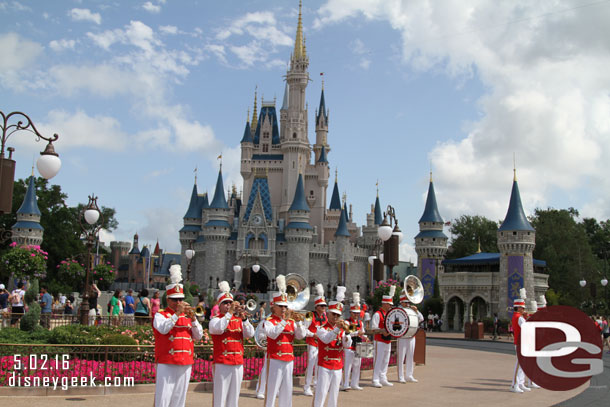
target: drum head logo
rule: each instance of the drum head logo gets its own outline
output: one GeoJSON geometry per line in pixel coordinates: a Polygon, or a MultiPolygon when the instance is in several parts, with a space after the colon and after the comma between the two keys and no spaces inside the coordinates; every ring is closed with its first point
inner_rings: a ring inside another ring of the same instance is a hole
{"type": "Polygon", "coordinates": [[[408,316],[406,312],[401,308],[396,307],[390,310],[387,314],[385,320],[385,327],[389,334],[394,337],[399,337],[403,336],[409,327],[408,316]]]}
{"type": "Polygon", "coordinates": [[[603,372],[602,351],[602,342],[600,332],[591,319],[581,311],[575,308],[566,306],[553,306],[538,312],[531,316],[521,327],[521,339],[518,344],[517,351],[519,362],[526,376],[539,385],[549,390],[561,391],[574,389],[589,381],[591,377],[603,372]]]}

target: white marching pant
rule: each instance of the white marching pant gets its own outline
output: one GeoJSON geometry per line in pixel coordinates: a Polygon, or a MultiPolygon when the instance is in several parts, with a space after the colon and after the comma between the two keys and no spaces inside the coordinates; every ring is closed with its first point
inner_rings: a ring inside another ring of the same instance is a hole
{"type": "Polygon", "coordinates": [[[269,359],[269,371],[267,377],[267,384],[265,398],[265,407],[274,407],[276,397],[278,398],[280,407],[292,407],[293,377],[293,361],[288,362],[274,359],[269,359]]]}
{"type": "Polygon", "coordinates": [[[328,395],[328,400],[327,407],[336,407],[337,405],[339,390],[341,379],[341,369],[333,370],[318,366],[317,373],[317,381],[313,405],[315,407],[323,407],[328,395]]]}
{"type": "Polygon", "coordinates": [[[185,407],[186,396],[191,375],[192,365],[157,364],[156,369],[155,394],[155,407],[185,407]]]}
{"type": "Polygon", "coordinates": [[[344,364],[343,387],[345,388],[350,387],[354,388],[359,386],[360,374],[361,362],[361,358],[357,356],[355,351],[350,349],[344,349],[344,364]]]}
{"type": "Polygon", "coordinates": [[[269,361],[267,358],[267,353],[265,352],[263,363],[263,366],[259,375],[256,390],[257,395],[260,394],[265,394],[266,385],[267,379],[267,369],[269,361]]]}
{"type": "MultiPolygon", "coordinates": [[[[517,356],[512,382],[512,386],[514,387],[517,385],[522,387],[525,383],[525,375],[519,363],[518,357],[517,356]]],[[[516,346],[515,344],[515,348],[516,350],[516,346]]]]}
{"type": "Polygon", "coordinates": [[[382,382],[387,381],[387,374],[388,366],[390,358],[391,350],[391,343],[386,343],[379,341],[374,341],[375,350],[373,380],[373,382],[382,382]]]}
{"type": "Polygon", "coordinates": [[[243,376],[243,365],[214,364],[213,385],[213,407],[237,407],[243,376]]]}
{"type": "Polygon", "coordinates": [[[416,340],[415,336],[410,338],[402,338],[397,340],[397,357],[398,379],[403,380],[407,377],[413,376],[414,366],[414,355],[416,340]],[[406,377],[405,374],[405,363],[406,365],[406,377]]]}
{"type": "Polygon", "coordinates": [[[308,344],[307,347],[307,367],[306,374],[305,387],[315,386],[316,382],[314,378],[315,374],[317,378],[316,370],[317,372],[318,348],[308,344]]]}

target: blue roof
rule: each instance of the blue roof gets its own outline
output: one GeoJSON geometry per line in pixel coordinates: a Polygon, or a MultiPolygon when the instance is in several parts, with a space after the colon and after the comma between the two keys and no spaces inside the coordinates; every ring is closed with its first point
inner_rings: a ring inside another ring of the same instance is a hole
{"type": "Polygon", "coordinates": [[[150,256],[150,252],[147,246],[144,246],[144,247],[140,253],[140,256],[143,258],[148,258],[150,256]]]}
{"type": "Polygon", "coordinates": [[[283,154],[253,154],[252,156],[252,160],[279,160],[279,161],[283,160],[283,154]]]}
{"type": "Polygon", "coordinates": [[[224,227],[231,228],[231,226],[228,221],[222,220],[211,220],[207,222],[205,226],[207,227],[211,226],[212,227],[216,226],[217,227],[224,227]]]}
{"type": "Polygon", "coordinates": [[[217,182],[215,191],[213,199],[210,205],[210,208],[217,209],[229,209],[224,192],[224,189],[222,175],[222,170],[219,170],[217,182]]]}
{"type": "Polygon", "coordinates": [[[40,223],[32,221],[17,221],[12,227],[12,229],[20,228],[23,229],[31,229],[44,230],[44,229],[40,224],[40,223]]]}
{"type": "Polygon", "coordinates": [[[277,233],[276,236],[276,242],[286,242],[285,234],[283,233],[277,233]]]}
{"type": "Polygon", "coordinates": [[[249,121],[248,121],[245,128],[243,137],[242,138],[241,143],[252,143],[253,141],[250,125],[249,121]]]}
{"type": "Polygon", "coordinates": [[[309,223],[305,222],[290,222],[286,227],[286,229],[305,229],[309,230],[313,229],[311,225],[309,223]]]}
{"type": "Polygon", "coordinates": [[[322,146],[321,153],[320,151],[320,156],[317,162],[328,163],[326,156],[325,146],[322,146]]]}
{"type": "Polygon", "coordinates": [[[25,196],[23,202],[17,213],[22,214],[32,214],[40,216],[41,214],[37,204],[36,189],[34,176],[30,176],[28,185],[25,196]]]}
{"type": "Polygon", "coordinates": [[[266,120],[271,120],[272,126],[272,145],[280,144],[280,140],[278,127],[278,123],[275,106],[263,106],[260,112],[254,137],[254,144],[260,144],[260,138],[261,124],[264,120],[265,116],[268,116],[266,120]]]}
{"type": "Polygon", "coordinates": [[[316,118],[316,123],[319,123],[321,117],[323,118],[324,122],[325,125],[328,118],[327,117],[327,113],[325,103],[324,91],[322,88],[320,102],[316,118]]]}
{"type": "Polygon", "coordinates": [[[433,183],[432,180],[429,185],[428,193],[426,201],[425,208],[424,212],[419,221],[419,223],[424,222],[438,222],[443,223],[443,220],[438,210],[433,183]]]}
{"type": "Polygon", "coordinates": [[[164,275],[169,276],[169,269],[172,265],[181,263],[181,258],[180,254],[170,253],[172,254],[164,253],[162,257],[162,265],[155,274],[158,275],[164,275]]]}
{"type": "Polygon", "coordinates": [[[434,230],[423,230],[425,231],[421,231],[415,236],[416,240],[418,238],[442,238],[447,239],[447,237],[442,231],[434,230]]]}
{"type": "Polygon", "coordinates": [[[208,195],[206,191],[202,196],[197,197],[199,198],[199,203],[201,211],[203,209],[209,208],[210,206],[208,199],[208,195]]]}
{"type": "Polygon", "coordinates": [[[341,202],[339,194],[338,185],[337,181],[335,181],[335,185],[334,186],[332,195],[329,209],[332,210],[341,210],[341,202]]]}
{"type": "Polygon", "coordinates": [[[140,251],[138,247],[134,245],[134,246],[129,253],[130,254],[140,254],[140,251]]]}
{"type": "Polygon", "coordinates": [[[255,178],[248,199],[246,210],[244,215],[244,219],[246,222],[248,221],[255,202],[256,196],[260,193],[265,219],[268,221],[272,219],[272,211],[271,200],[267,178],[255,178]]]}
{"type": "Polygon", "coordinates": [[[201,207],[197,191],[197,186],[195,182],[192,192],[189,206],[187,211],[183,218],[194,218],[201,219],[201,207]]]}
{"type": "MultiPolygon", "coordinates": [[[[481,252],[483,253],[478,253],[468,256],[456,259],[450,259],[442,261],[442,265],[466,265],[489,264],[498,264],[500,261],[500,253],[491,253],[481,252]]],[[[533,259],[533,263],[535,266],[546,267],[546,261],[541,260],[533,259]]]]}
{"type": "Polygon", "coordinates": [[[201,231],[201,227],[197,225],[185,225],[178,231],[181,232],[199,232],[201,231]]]}
{"type": "Polygon", "coordinates": [[[374,210],[374,224],[377,225],[381,225],[382,221],[383,221],[379,199],[378,195],[376,198],[374,210]]]}
{"type": "Polygon", "coordinates": [[[349,231],[348,231],[346,219],[347,217],[346,210],[347,209],[343,208],[341,214],[339,222],[338,227],[335,234],[336,237],[340,236],[344,236],[349,237],[350,235],[349,231]]]}
{"type": "Polygon", "coordinates": [[[289,211],[305,211],[309,212],[310,209],[306,201],[305,196],[302,173],[300,174],[298,179],[294,197],[292,204],[289,209],[289,211]]]}
{"type": "Polygon", "coordinates": [[[535,231],[527,219],[523,210],[517,181],[514,179],[510,200],[509,207],[504,221],[498,231],[535,231]]]}
{"type": "Polygon", "coordinates": [[[205,237],[203,235],[199,235],[195,241],[195,243],[205,242],[205,237]]]}

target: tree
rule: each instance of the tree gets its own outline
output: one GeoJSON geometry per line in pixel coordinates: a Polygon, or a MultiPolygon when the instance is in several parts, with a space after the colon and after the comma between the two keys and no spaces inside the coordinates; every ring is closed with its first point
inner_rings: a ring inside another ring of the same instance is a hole
{"type": "Polygon", "coordinates": [[[459,219],[454,220],[450,229],[451,235],[453,236],[450,247],[447,253],[446,258],[450,259],[459,258],[471,255],[477,252],[479,243],[480,242],[481,252],[498,252],[497,241],[497,237],[498,223],[481,216],[462,215],[459,219]]]}

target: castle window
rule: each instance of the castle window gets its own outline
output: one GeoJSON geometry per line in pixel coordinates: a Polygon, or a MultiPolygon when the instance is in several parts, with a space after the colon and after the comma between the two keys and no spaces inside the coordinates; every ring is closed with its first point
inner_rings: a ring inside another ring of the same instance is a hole
{"type": "Polygon", "coordinates": [[[313,196],[314,195],[314,191],[312,190],[310,190],[310,195],[313,196]]]}
{"type": "Polygon", "coordinates": [[[518,234],[517,233],[516,231],[513,231],[513,234],[514,236],[518,234]]]}
{"type": "Polygon", "coordinates": [[[297,136],[296,132],[293,133],[293,138],[296,138],[297,136]]]}
{"type": "Polygon", "coordinates": [[[263,138],[269,138],[269,134],[268,132],[264,132],[263,134],[263,138]]]}
{"type": "Polygon", "coordinates": [[[263,144],[263,152],[268,152],[269,150],[269,145],[267,144],[263,144]]]}

